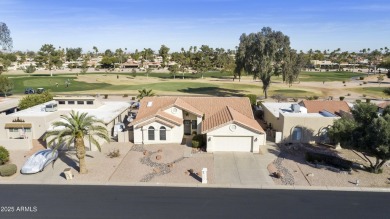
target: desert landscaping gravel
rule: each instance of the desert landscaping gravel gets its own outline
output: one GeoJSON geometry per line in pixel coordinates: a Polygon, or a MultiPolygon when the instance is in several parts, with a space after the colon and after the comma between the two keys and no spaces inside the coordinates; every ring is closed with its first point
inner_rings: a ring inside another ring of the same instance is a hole
{"type": "Polygon", "coordinates": [[[368,165],[368,163],[360,156],[351,150],[343,149],[336,150],[325,147],[315,147],[308,145],[298,145],[286,147],[287,146],[280,146],[281,152],[278,157],[273,163],[278,170],[282,172],[283,177],[279,178],[273,177],[275,183],[279,185],[313,186],[324,186],[347,187],[354,187],[359,186],[364,187],[379,187],[390,188],[390,169],[389,165],[384,165],[382,174],[374,174],[360,168],[352,168],[352,172],[347,172],[343,171],[337,172],[327,169],[322,166],[322,168],[317,168],[313,165],[309,165],[305,160],[304,155],[304,151],[318,151],[325,153],[336,155],[361,164],[368,165]],[[358,179],[358,185],[356,183],[358,179]]]}

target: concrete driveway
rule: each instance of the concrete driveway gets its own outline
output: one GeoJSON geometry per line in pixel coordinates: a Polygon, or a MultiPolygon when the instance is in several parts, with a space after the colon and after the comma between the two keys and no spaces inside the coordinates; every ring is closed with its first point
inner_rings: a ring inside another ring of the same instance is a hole
{"type": "Polygon", "coordinates": [[[220,184],[243,185],[275,185],[272,179],[269,175],[267,168],[269,162],[268,157],[261,157],[264,155],[255,154],[248,152],[214,152],[214,167],[215,183],[220,184]]]}

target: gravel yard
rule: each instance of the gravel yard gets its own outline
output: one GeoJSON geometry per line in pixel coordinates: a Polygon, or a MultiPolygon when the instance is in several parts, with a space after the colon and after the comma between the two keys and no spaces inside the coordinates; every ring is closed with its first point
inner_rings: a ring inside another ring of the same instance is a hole
{"type": "Polygon", "coordinates": [[[283,175],[280,179],[273,177],[274,182],[279,185],[313,186],[326,186],[349,187],[361,186],[364,187],[385,187],[390,188],[390,169],[389,165],[384,165],[382,174],[374,174],[360,168],[352,168],[352,172],[347,172],[343,171],[337,172],[324,168],[317,168],[308,164],[305,160],[305,151],[318,151],[324,153],[337,155],[351,161],[366,165],[369,163],[357,154],[350,150],[344,149],[336,150],[324,147],[319,147],[308,145],[283,146],[282,144],[280,156],[272,163],[268,167],[268,169],[271,174],[277,170],[283,175]],[[359,185],[355,185],[357,181],[359,185]]]}

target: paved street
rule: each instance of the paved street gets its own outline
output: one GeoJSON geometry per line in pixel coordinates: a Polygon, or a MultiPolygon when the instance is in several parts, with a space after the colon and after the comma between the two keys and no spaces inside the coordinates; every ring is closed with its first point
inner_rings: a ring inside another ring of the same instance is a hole
{"type": "Polygon", "coordinates": [[[1,209],[0,218],[144,218],[273,218],[388,218],[390,211],[388,207],[389,193],[373,192],[352,192],[318,191],[265,190],[237,189],[150,187],[102,186],[88,186],[68,185],[64,186],[42,185],[0,185],[0,203],[1,209]]]}
{"type": "Polygon", "coordinates": [[[268,175],[267,165],[268,159],[261,155],[247,152],[214,152],[214,165],[215,179],[216,183],[221,184],[244,185],[274,185],[272,178],[268,175]],[[263,162],[262,159],[266,159],[266,162],[263,162]]]}

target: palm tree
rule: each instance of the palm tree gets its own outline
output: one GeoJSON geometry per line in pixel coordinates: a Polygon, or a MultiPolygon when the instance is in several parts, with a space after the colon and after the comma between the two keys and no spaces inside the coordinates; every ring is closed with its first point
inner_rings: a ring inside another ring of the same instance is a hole
{"type": "Polygon", "coordinates": [[[140,100],[144,98],[145,97],[151,96],[155,96],[155,93],[151,90],[153,89],[146,90],[148,89],[143,88],[142,90],[138,90],[139,94],[137,96],[138,99],[140,100]]]}
{"type": "Polygon", "coordinates": [[[82,113],[76,112],[72,110],[69,116],[65,115],[61,116],[62,121],[57,121],[52,123],[53,130],[47,132],[44,139],[54,136],[54,138],[49,141],[48,144],[49,145],[56,143],[56,148],[63,144],[69,148],[73,142],[76,150],[76,155],[79,160],[79,170],[80,174],[85,174],[88,172],[86,168],[85,159],[85,154],[86,154],[84,141],[84,137],[88,136],[91,143],[97,146],[97,147],[101,152],[101,147],[99,142],[96,137],[103,139],[108,142],[109,140],[108,132],[102,121],[93,116],[90,116],[86,113],[82,113]]]}
{"type": "Polygon", "coordinates": [[[94,50],[97,58],[98,55],[98,48],[95,46],[93,46],[93,50],[94,50]]]}

